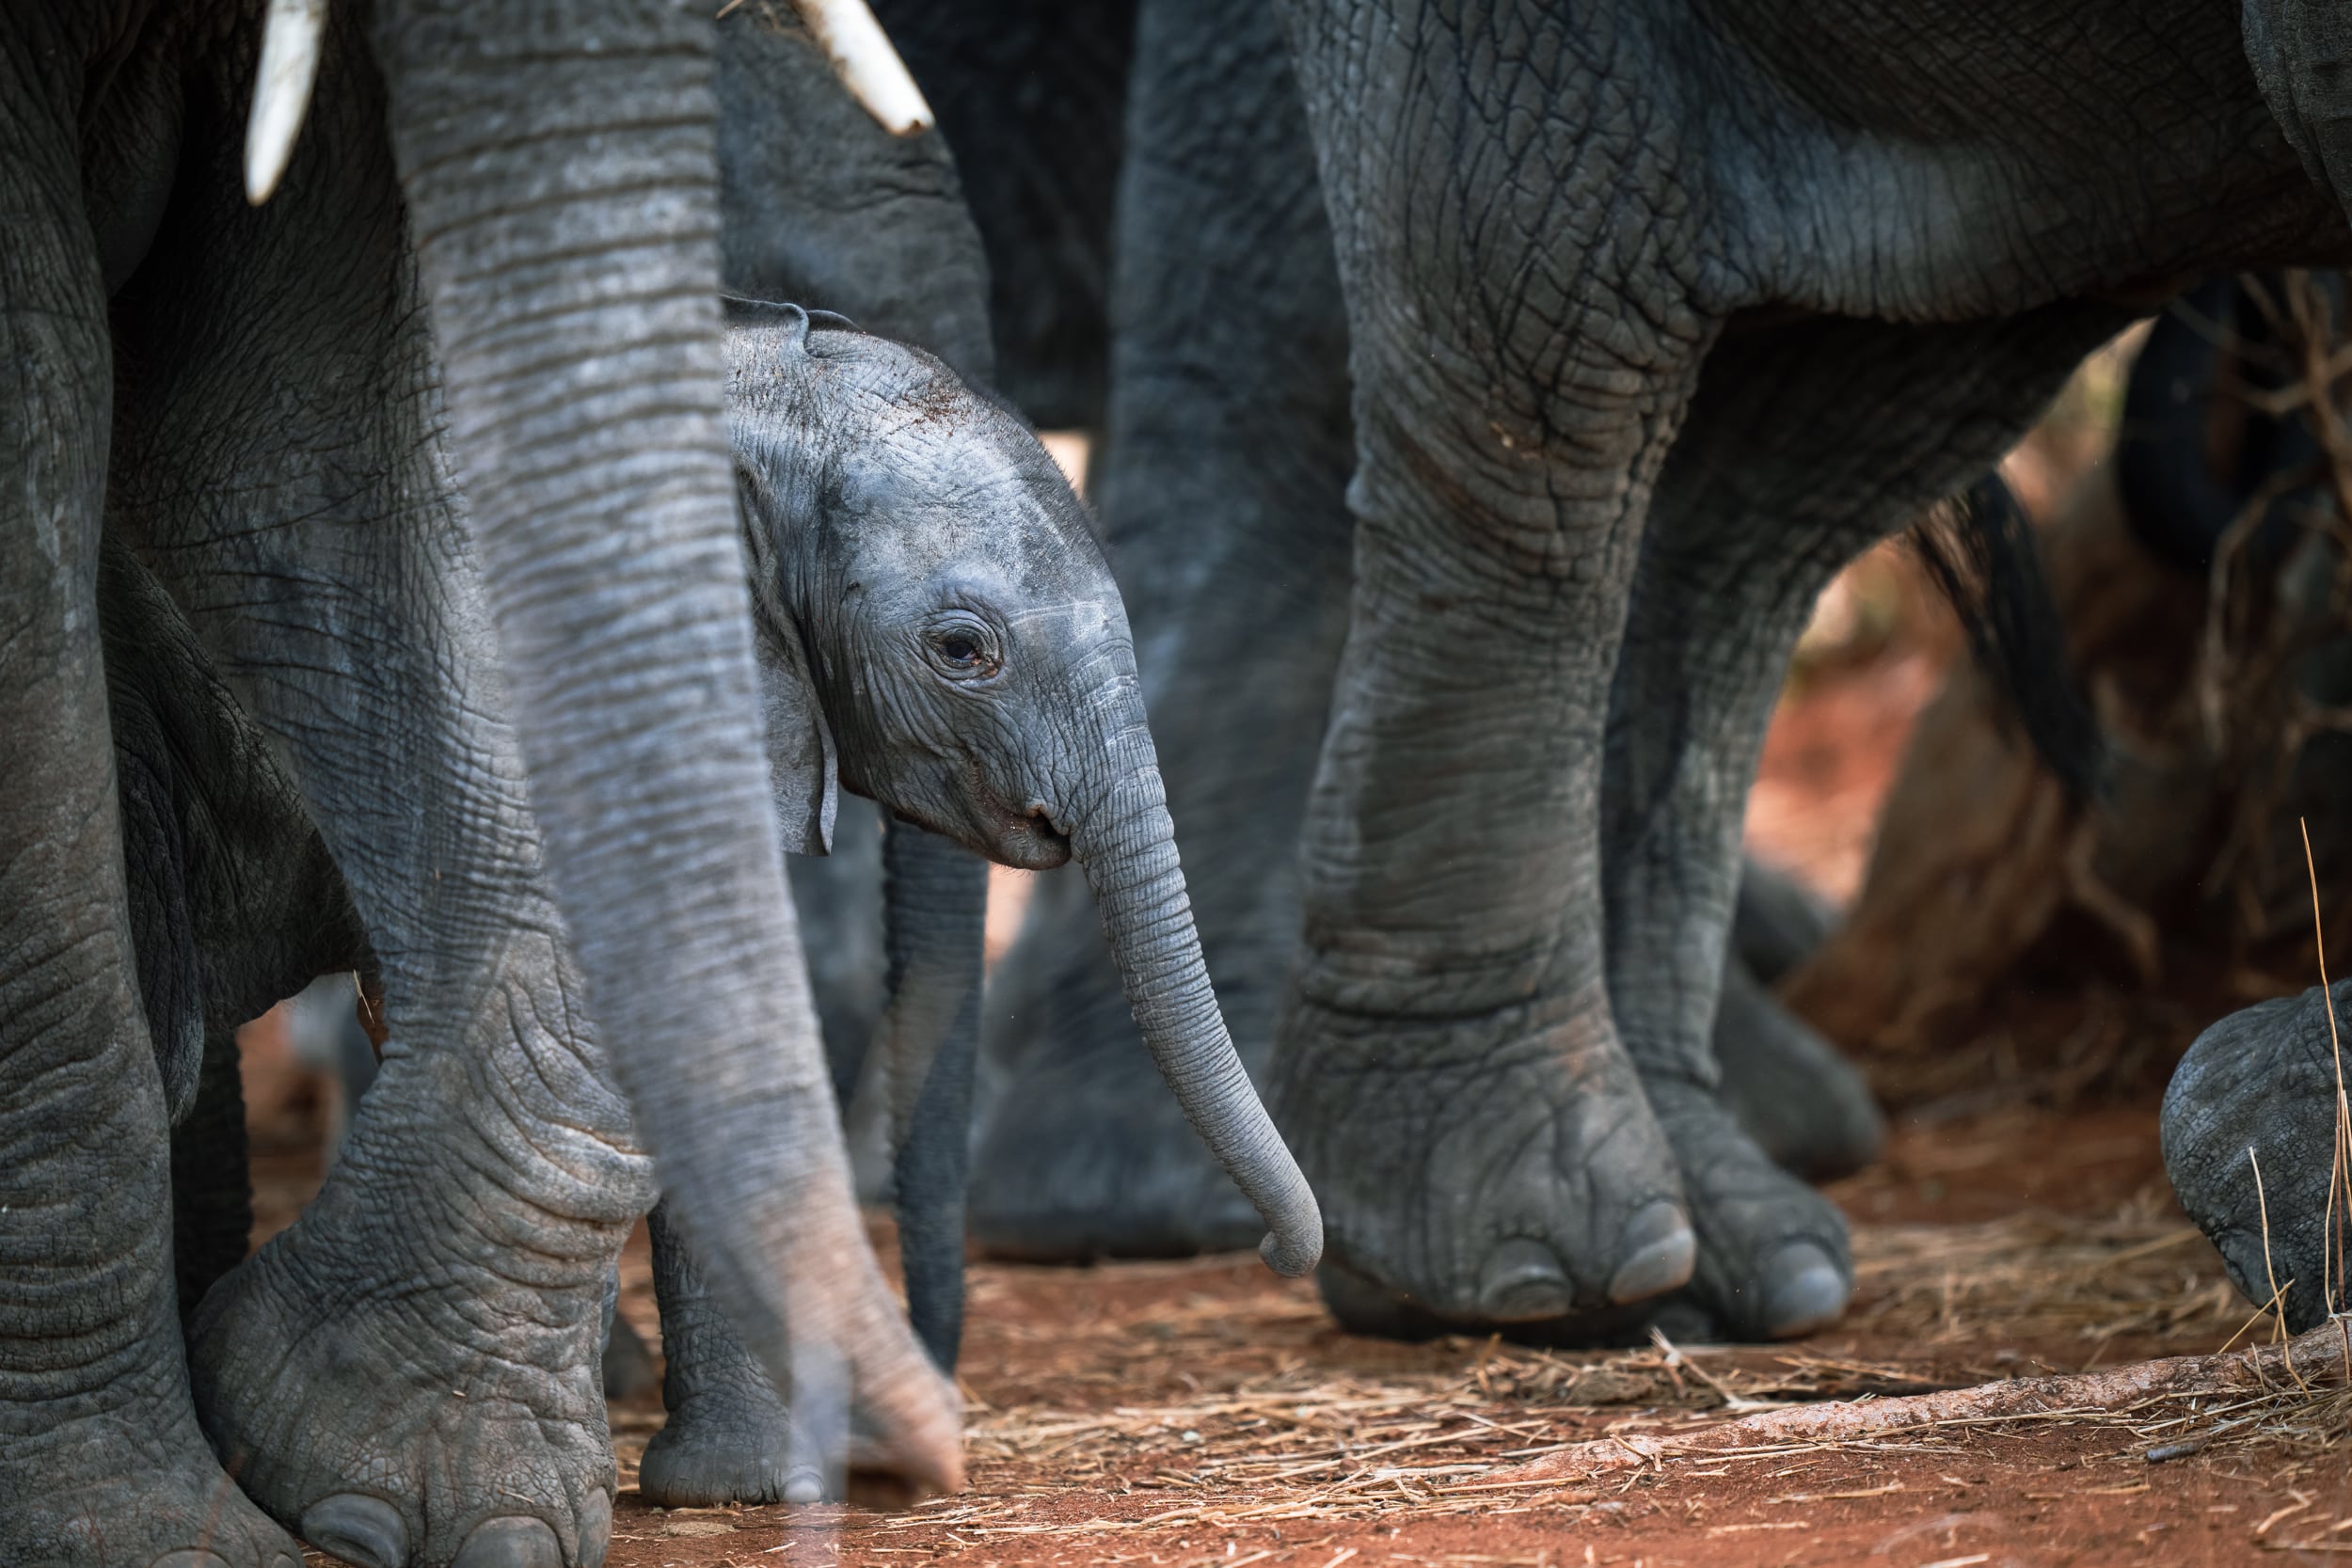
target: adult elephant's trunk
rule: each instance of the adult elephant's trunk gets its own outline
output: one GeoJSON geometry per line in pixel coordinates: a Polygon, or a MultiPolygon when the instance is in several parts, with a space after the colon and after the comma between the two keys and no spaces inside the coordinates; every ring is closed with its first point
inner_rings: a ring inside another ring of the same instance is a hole
{"type": "Polygon", "coordinates": [[[893,1459],[918,1480],[947,1486],[960,1479],[958,1411],[891,1303],[858,1227],[772,820],[737,506],[723,428],[709,8],[641,0],[552,8],[522,0],[381,0],[373,40],[388,87],[393,141],[439,351],[452,451],[465,486],[547,867],[608,1051],[701,1261],[747,1343],[777,1377],[836,1387],[846,1372],[893,1459]]]}
{"type": "Polygon", "coordinates": [[[1087,781],[1088,795],[1067,824],[1073,850],[1093,890],[1138,1030],[1195,1130],[1270,1227],[1260,1250],[1269,1266],[1289,1276],[1311,1272],[1322,1254],[1322,1222],[1314,1196],[1260,1101],[1232,1044],[1205,970],[1166,803],[1164,786],[1130,659],[1123,666],[1097,695],[1095,711],[1105,720],[1100,771],[1087,781]]]}

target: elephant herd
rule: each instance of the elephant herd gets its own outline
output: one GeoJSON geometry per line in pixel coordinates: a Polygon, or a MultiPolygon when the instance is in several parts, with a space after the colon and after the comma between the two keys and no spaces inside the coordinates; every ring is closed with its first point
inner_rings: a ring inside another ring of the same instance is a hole
{"type": "MultiPolygon", "coordinates": [[[[856,1463],[930,1488],[958,1484],[961,1245],[1051,1260],[1250,1243],[1360,1332],[1613,1337],[1671,1310],[1718,1335],[1787,1338],[1836,1320],[1853,1278],[1843,1220],[1804,1180],[1868,1160],[1880,1127],[1855,1074],[1763,990],[1813,913],[1740,857],[1740,814],[1782,670],[1819,589],[1851,554],[1953,495],[1998,546],[2003,508],[1983,477],[2090,347],[2217,270],[2352,262],[2351,27],[2318,0],[24,0],[0,40],[0,1562],[64,1568],[297,1568],[293,1533],[366,1568],[595,1568],[608,1550],[615,1481],[598,1367],[623,1239],[651,1211],[670,1416],[640,1479],[657,1501],[813,1498],[856,1463]],[[235,1028],[323,975],[349,974],[382,1056],[315,1202],[252,1257],[235,1028]],[[861,1080],[882,1105],[909,1281],[902,1312],[865,1241],[840,1117],[861,1080]],[[980,993],[983,859],[1045,872],[1017,942],[980,993]],[[1093,432],[1091,515],[1030,431],[1093,432]]],[[[2167,1157],[2183,1199],[2248,1289],[2276,1268],[2296,1323],[2327,1312],[2328,1011],[2314,997],[2240,1013],[2198,1042],[2166,1102],[2167,1157]],[[2266,1231],[2240,1151],[2277,1149],[2266,1231]]]]}

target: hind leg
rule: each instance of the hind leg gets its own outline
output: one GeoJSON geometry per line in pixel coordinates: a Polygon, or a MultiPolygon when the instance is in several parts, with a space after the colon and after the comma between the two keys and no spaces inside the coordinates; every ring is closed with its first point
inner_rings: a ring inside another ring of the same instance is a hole
{"type": "MultiPolygon", "coordinates": [[[[1605,833],[1611,1004],[1682,1175],[1700,1247],[1691,1293],[1722,1330],[1740,1338],[1788,1338],[1835,1320],[1846,1302],[1851,1273],[1843,1218],[1738,1127],[1721,1094],[1714,1034],[1739,878],[1741,812],[1783,671],[1820,589],[1852,554],[1983,472],[2019,435],[2081,356],[2118,325],[2108,310],[2061,305],[2010,323],[1938,329],[1824,319],[1727,337],[1708,364],[1690,422],[1662,476],[1613,696],[1605,833]]],[[[1805,1070],[1808,1058],[1770,1038],[1722,1048],[1777,1056],[1776,1070],[1805,1070]]],[[[1775,1090],[1823,1101],[1854,1085],[1836,1075],[1827,1085],[1773,1085],[1775,1090]]],[[[1834,1150],[1777,1150],[1798,1169],[1834,1150]]],[[[1780,1021],[1751,1006],[1748,1026],[1771,1029],[1780,1021]]]]}

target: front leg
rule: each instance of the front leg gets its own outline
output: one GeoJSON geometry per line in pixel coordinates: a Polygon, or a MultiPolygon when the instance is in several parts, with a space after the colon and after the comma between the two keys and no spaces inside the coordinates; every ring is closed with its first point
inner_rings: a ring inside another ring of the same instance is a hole
{"type": "MultiPolygon", "coordinates": [[[[952,1374],[961,1340],[963,1302],[965,1162],[971,1140],[970,1094],[977,1040],[988,863],[947,839],[894,820],[882,844],[890,996],[874,1039],[882,1061],[900,1249],[910,1318],[937,1367],[952,1374]]],[[[795,1427],[789,1406],[718,1308],[683,1239],[660,1208],[651,1219],[655,1285],[663,1326],[665,1422],[643,1454],[638,1489],[646,1500],[671,1507],[818,1500],[831,1485],[818,1447],[795,1427]]]]}
{"type": "Polygon", "coordinates": [[[208,1448],[192,1404],[175,1303],[166,1097],[137,990],[96,587],[114,390],[105,293],[82,193],[77,141],[77,40],[44,35],[45,8],[15,8],[0,29],[0,230],[8,234],[0,276],[0,709],[7,742],[6,807],[0,811],[0,1562],[137,1568],[295,1568],[294,1544],[246,1501],[208,1448]]]}
{"type": "MultiPolygon", "coordinates": [[[[1662,477],[1616,682],[1605,797],[1610,994],[1614,1014],[1679,1165],[1700,1244],[1692,1294],[1720,1328],[1739,1338],[1788,1338],[1836,1319],[1851,1280],[1844,1223],[1832,1206],[1770,1161],[1719,1103],[1712,1034],[1739,880],[1740,828],[1747,793],[1786,665],[1820,589],[1851,556],[1985,471],[2038,415],[2082,356],[2123,324],[2113,309],[2063,304],[2002,323],[1921,328],[1831,318],[1729,334],[1709,359],[1690,420],[1662,477]]],[[[1833,1079],[1781,1087],[1819,1104],[1859,1100],[1859,1083],[1833,1079]]]]}
{"type": "MultiPolygon", "coordinates": [[[[315,1543],[367,1567],[595,1568],[605,1554],[615,1479],[596,1362],[605,1284],[630,1223],[653,1202],[652,1171],[587,1022],[542,867],[495,648],[444,451],[428,341],[372,70],[355,57],[356,30],[334,27],[299,154],[277,198],[257,212],[243,200],[235,143],[192,149],[156,267],[118,298],[117,320],[137,369],[120,389],[115,493],[124,532],[180,605],[244,707],[272,737],[347,884],[380,964],[389,1032],[385,1060],[318,1197],[298,1222],[213,1288],[190,1325],[190,1362],[205,1428],[255,1501],[315,1543]]],[[[242,123],[249,63],[189,84],[210,123],[242,123]]]]}
{"type": "Polygon", "coordinates": [[[1689,1276],[1693,1246],[1671,1155],[1620,1039],[1604,983],[1599,848],[1600,766],[1609,690],[1650,494],[1719,322],[1699,301],[1701,215],[1669,178],[1679,153],[1674,107],[1637,91],[1620,58],[1652,47],[1637,28],[1506,5],[1465,37],[1427,6],[1297,4],[1291,27],[1348,307],[1356,395],[1354,605],[1304,841],[1305,940],[1273,1066],[1277,1111],[1329,1216],[1325,1293],[1351,1324],[1396,1329],[1545,1324],[1548,1331],[1601,1329],[1689,1276]],[[1524,128],[1509,152],[1447,139],[1463,123],[1524,128]]]}

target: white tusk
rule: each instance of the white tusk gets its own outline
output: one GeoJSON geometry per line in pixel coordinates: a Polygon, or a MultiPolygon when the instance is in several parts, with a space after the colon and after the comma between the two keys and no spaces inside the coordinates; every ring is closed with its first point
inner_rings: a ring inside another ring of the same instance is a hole
{"type": "Polygon", "coordinates": [[[909,137],[931,128],[935,122],[930,106],[865,0],[792,0],[796,11],[830,57],[835,71],[852,96],[893,136],[909,137]]]}
{"type": "Polygon", "coordinates": [[[270,198],[286,169],[309,103],[316,73],[325,24],[326,0],[270,0],[255,91],[247,127],[245,171],[247,200],[258,207],[270,198]]]}

